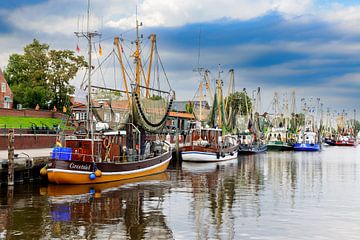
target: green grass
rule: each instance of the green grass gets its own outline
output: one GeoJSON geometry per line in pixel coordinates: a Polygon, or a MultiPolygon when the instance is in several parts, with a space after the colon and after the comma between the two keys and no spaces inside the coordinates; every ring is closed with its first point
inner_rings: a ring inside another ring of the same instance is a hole
{"type": "MultiPolygon", "coordinates": [[[[64,129],[64,124],[61,119],[51,118],[45,118],[25,117],[4,116],[0,116],[0,128],[31,128],[34,124],[38,127],[47,126],[51,129],[52,129],[54,125],[60,125],[61,128],[64,129]]],[[[69,127],[65,126],[65,129],[69,129],[69,127]]]]}

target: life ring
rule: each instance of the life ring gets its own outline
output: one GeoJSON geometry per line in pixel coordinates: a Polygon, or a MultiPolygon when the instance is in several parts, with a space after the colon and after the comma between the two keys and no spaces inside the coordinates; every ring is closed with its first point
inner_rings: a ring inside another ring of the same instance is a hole
{"type": "Polygon", "coordinates": [[[106,149],[110,147],[111,142],[108,138],[104,138],[103,143],[104,148],[106,148],[106,149]]]}

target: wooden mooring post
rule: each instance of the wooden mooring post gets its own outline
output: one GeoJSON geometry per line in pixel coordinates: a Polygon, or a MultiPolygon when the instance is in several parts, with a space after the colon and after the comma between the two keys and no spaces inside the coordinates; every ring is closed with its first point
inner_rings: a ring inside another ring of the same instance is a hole
{"type": "Polygon", "coordinates": [[[13,186],[14,184],[14,129],[9,129],[8,134],[8,182],[8,186],[13,186]]]}

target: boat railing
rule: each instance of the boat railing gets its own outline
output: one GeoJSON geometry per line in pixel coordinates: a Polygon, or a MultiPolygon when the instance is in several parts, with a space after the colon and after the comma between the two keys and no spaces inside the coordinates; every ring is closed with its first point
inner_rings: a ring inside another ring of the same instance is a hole
{"type": "Polygon", "coordinates": [[[115,155],[110,158],[111,157],[108,157],[104,159],[99,155],[94,155],[85,153],[77,152],[72,152],[72,148],[54,148],[52,152],[50,153],[50,157],[53,159],[68,161],[71,160],[76,161],[93,162],[112,162],[117,163],[134,162],[143,160],[159,156],[171,150],[161,149],[161,151],[148,153],[149,154],[138,154],[138,152],[137,151],[125,153],[122,155],[115,155]]]}

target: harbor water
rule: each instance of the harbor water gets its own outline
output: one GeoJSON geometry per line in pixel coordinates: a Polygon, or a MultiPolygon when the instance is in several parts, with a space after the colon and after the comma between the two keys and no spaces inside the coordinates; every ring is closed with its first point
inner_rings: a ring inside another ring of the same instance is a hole
{"type": "Polygon", "coordinates": [[[127,181],[93,185],[64,186],[35,183],[14,186],[14,189],[1,186],[0,193],[0,239],[258,239],[360,239],[360,147],[324,147],[321,152],[269,152],[257,155],[239,156],[238,159],[219,164],[173,163],[165,173],[127,181]]]}

